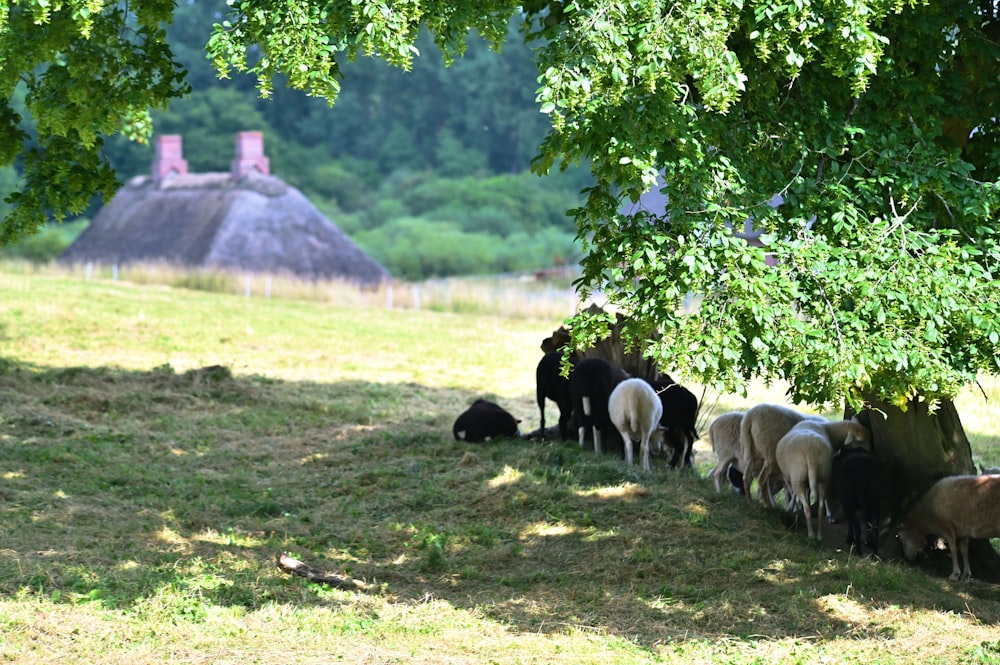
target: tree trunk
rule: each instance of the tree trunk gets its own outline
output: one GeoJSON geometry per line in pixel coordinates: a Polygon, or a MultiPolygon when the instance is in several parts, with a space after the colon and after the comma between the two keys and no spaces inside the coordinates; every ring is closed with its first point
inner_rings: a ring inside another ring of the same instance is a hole
{"type": "MultiPolygon", "coordinates": [[[[879,458],[887,477],[883,515],[891,518],[891,524],[897,523],[934,482],[945,476],[977,474],[970,445],[953,402],[942,399],[937,410],[931,413],[926,402],[911,402],[906,411],[872,398],[873,410],[865,410],[856,417],[871,430],[875,455],[879,458]]],[[[1000,556],[990,545],[988,540],[972,540],[969,552],[974,578],[1000,583],[1000,556]]],[[[928,560],[935,570],[943,570],[946,576],[951,570],[950,555],[937,551],[928,560]]],[[[884,540],[895,535],[890,532],[884,540]]],[[[847,417],[855,414],[848,412],[847,417]]]]}

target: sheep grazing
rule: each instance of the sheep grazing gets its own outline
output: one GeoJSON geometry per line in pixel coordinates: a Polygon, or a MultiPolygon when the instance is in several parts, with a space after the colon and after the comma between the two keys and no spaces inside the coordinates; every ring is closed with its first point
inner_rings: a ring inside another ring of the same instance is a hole
{"type": "MultiPolygon", "coordinates": [[[[781,473],[788,501],[788,507],[793,509],[796,499],[802,504],[806,516],[807,528],[811,538],[813,534],[810,500],[815,497],[819,509],[825,508],[828,521],[833,521],[828,499],[832,480],[833,454],[848,446],[854,446],[870,452],[871,438],[867,429],[854,419],[835,421],[807,418],[798,423],[782,437],[775,449],[775,460],[781,473]]],[[[815,533],[817,538],[821,538],[821,520],[818,520],[815,533]]],[[[767,487],[772,495],[774,487],[767,487]]]]}
{"type": "Polygon", "coordinates": [[[863,553],[863,541],[873,555],[878,556],[879,536],[879,527],[881,519],[881,495],[883,484],[883,476],[881,464],[873,453],[863,447],[851,446],[841,450],[834,458],[834,479],[840,504],[846,518],[848,528],[846,544],[859,554],[863,553]],[[859,512],[863,513],[865,529],[862,528],[859,512]],[[864,530],[867,530],[868,538],[864,539],[864,530]]]}
{"type": "MultiPolygon", "coordinates": [[[[559,410],[558,431],[561,439],[566,440],[570,438],[570,424],[572,416],[573,406],[570,379],[561,375],[561,366],[563,355],[562,351],[553,351],[544,355],[537,365],[536,372],[536,398],[540,414],[540,434],[545,437],[545,400],[549,399],[555,402],[559,410]]],[[[578,360],[578,354],[574,353],[570,357],[570,365],[574,367],[578,360]]]]}
{"type": "Polygon", "coordinates": [[[643,467],[645,471],[650,471],[650,444],[653,436],[659,436],[662,407],[660,399],[653,387],[644,379],[630,378],[619,383],[611,393],[608,406],[610,420],[621,434],[624,445],[626,464],[633,465],[633,440],[639,441],[643,467]]]}
{"type": "MultiPolygon", "coordinates": [[[[721,415],[715,418],[709,428],[709,440],[713,451],[717,459],[717,464],[709,474],[714,480],[716,491],[721,493],[721,481],[723,474],[729,475],[729,468],[734,467],[738,472],[741,466],[740,429],[744,414],[743,412],[733,411],[721,415]]],[[[738,490],[743,491],[743,479],[741,474],[738,490]]],[[[734,485],[730,476],[730,483],[734,485]]]]}
{"type": "Polygon", "coordinates": [[[827,495],[831,480],[832,468],[833,447],[821,423],[803,422],[793,428],[780,439],[775,449],[775,457],[777,465],[783,476],[786,491],[790,494],[793,508],[796,500],[803,506],[809,538],[822,539],[822,519],[818,518],[814,531],[811,510],[811,499],[816,498],[817,507],[827,505],[827,495]]]}
{"type": "Polygon", "coordinates": [[[477,399],[466,411],[459,415],[453,426],[453,432],[455,439],[469,442],[488,442],[494,438],[520,438],[519,425],[520,421],[498,404],[482,399],[477,399]]]}
{"type": "Polygon", "coordinates": [[[584,448],[587,430],[592,431],[595,452],[603,452],[601,440],[602,434],[610,432],[612,427],[608,411],[608,401],[613,390],[622,381],[628,378],[624,371],[614,366],[607,361],[600,358],[583,358],[575,367],[570,377],[571,392],[574,414],[577,424],[580,448],[584,448]]]}
{"type": "Polygon", "coordinates": [[[952,558],[953,570],[949,578],[953,582],[972,578],[968,552],[970,538],[984,539],[1000,537],[1000,475],[982,475],[965,475],[945,477],[937,481],[907,514],[902,523],[899,534],[905,559],[912,560],[923,547],[929,534],[945,538],[952,558]],[[964,568],[959,567],[959,550],[964,561],[964,568]]]}
{"type": "Polygon", "coordinates": [[[780,439],[798,423],[808,419],[820,422],[827,422],[823,417],[803,414],[784,406],[772,404],[760,404],[751,408],[745,413],[741,423],[740,438],[740,458],[743,465],[745,489],[748,499],[752,498],[751,490],[754,480],[757,481],[760,500],[768,506],[774,507],[774,498],[771,490],[772,478],[779,475],[774,451],[780,439]]]}
{"type": "Polygon", "coordinates": [[[660,423],[664,430],[664,438],[673,451],[669,466],[674,468],[687,467],[694,468],[693,445],[698,436],[696,425],[698,406],[697,397],[689,390],[681,386],[665,375],[661,375],[659,379],[648,382],[656,390],[662,405],[662,415],[660,423]]]}

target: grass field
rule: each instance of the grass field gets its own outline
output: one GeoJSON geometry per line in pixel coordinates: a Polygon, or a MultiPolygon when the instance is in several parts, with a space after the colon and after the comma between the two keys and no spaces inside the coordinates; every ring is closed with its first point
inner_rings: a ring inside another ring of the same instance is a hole
{"type": "MultiPolygon", "coordinates": [[[[704,476],[713,461],[704,436],[697,445],[700,477],[657,468],[649,474],[567,444],[509,441],[477,446],[452,440],[454,417],[477,395],[496,398],[533,430],[539,421],[533,395],[539,343],[560,321],[343,305],[286,298],[255,298],[55,274],[0,271],[0,661],[33,663],[1000,663],[1000,587],[977,581],[959,585],[900,562],[859,559],[785,528],[781,515],[714,489],[704,476]],[[339,590],[282,573],[274,562],[283,551],[325,571],[366,581],[367,589],[339,590]]],[[[986,379],[957,399],[977,460],[1000,466],[999,382],[986,379]]],[[[705,395],[702,433],[714,413],[781,398],[781,388],[760,388],[748,397],[705,395]]]]}

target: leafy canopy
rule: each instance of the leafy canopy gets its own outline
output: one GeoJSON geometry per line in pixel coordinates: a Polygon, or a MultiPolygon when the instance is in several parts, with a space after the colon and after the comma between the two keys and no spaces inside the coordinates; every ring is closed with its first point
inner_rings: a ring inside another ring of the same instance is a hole
{"type": "Polygon", "coordinates": [[[982,371],[997,371],[1000,330],[997,280],[997,97],[1000,23],[995,2],[798,2],[569,4],[541,54],[544,75],[539,97],[556,127],[543,145],[542,168],[557,160],[590,158],[597,183],[575,215],[585,246],[583,289],[607,289],[611,301],[664,332],[652,350],[672,370],[695,376],[721,390],[742,390],[752,375],[789,381],[794,398],[819,403],[845,397],[857,408],[868,394],[905,408],[910,399],[948,397],[982,371]],[[666,214],[620,215],[623,196],[633,201],[663,173],[666,214]],[[750,219],[767,249],[754,248],[733,235],[750,219]]]}
{"type": "Polygon", "coordinates": [[[96,192],[110,198],[117,188],[117,179],[100,152],[106,136],[121,132],[142,140],[150,135],[149,109],[164,107],[168,100],[188,92],[182,72],[166,45],[164,27],[174,11],[173,0],[134,0],[126,4],[93,0],[0,0],[0,167],[18,160],[23,182],[10,197],[13,208],[0,226],[0,245],[9,244],[21,236],[37,232],[50,215],[60,220],[68,213],[82,213],[96,192]]]}
{"type": "MultiPolygon", "coordinates": [[[[515,11],[529,18],[525,38],[537,47],[540,108],[553,122],[534,166],[539,173],[586,161],[597,181],[574,214],[585,255],[580,290],[599,291],[633,315],[633,333],[659,326],[664,335],[648,350],[672,370],[725,390],[742,390],[750,376],[789,380],[794,397],[817,403],[845,397],[856,406],[869,394],[903,406],[911,397],[947,397],[980,372],[997,370],[1000,311],[997,294],[998,108],[1000,23],[995,2],[959,0],[697,0],[655,1],[353,0],[349,3],[230,0],[231,12],[209,38],[208,52],[223,76],[233,70],[251,73],[266,96],[279,74],[289,85],[335,101],[342,61],[365,55],[409,68],[420,26],[428,28],[447,59],[461,55],[471,29],[499,48],[515,11]],[[621,214],[661,177],[667,209],[621,214]],[[734,235],[749,220],[760,233],[763,250],[734,235]]],[[[45,213],[75,209],[90,190],[110,193],[111,178],[99,156],[101,136],[118,130],[148,136],[147,109],[184,92],[184,84],[161,37],[172,3],[146,0],[126,5],[76,0],[31,0],[1,5],[0,76],[9,100],[22,84],[38,135],[26,136],[10,103],[0,108],[4,162],[22,154],[26,184],[3,228],[0,243],[33,229],[45,213]]],[[[582,317],[574,327],[579,342],[599,333],[604,320],[582,317]]]]}

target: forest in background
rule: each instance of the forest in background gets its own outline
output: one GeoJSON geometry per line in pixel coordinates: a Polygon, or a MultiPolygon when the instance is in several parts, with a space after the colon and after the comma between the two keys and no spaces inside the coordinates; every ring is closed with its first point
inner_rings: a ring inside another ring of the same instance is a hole
{"type": "MultiPolygon", "coordinates": [[[[192,92],[165,111],[154,111],[155,134],[181,134],[190,171],[227,171],[233,152],[236,131],[263,131],[272,173],[304,192],[330,220],[400,279],[415,280],[454,275],[504,273],[538,269],[577,261],[576,228],[565,212],[581,203],[580,190],[590,184],[590,173],[582,166],[540,177],[530,172],[531,161],[549,126],[534,99],[537,73],[531,50],[522,43],[516,23],[501,54],[493,53],[479,37],[471,36],[465,57],[447,67],[428,35],[422,35],[412,71],[406,72],[364,57],[344,67],[343,92],[334,107],[277,83],[271,99],[260,99],[252,78],[219,79],[203,51],[213,23],[223,20],[225,0],[181,0],[168,35],[175,55],[187,70],[192,92]]],[[[97,199],[85,215],[3,249],[3,253],[42,261],[54,258],[83,229],[102,204],[97,199]]],[[[105,151],[121,180],[149,172],[155,149],[115,135],[106,142],[105,151]]],[[[0,169],[0,192],[10,191],[17,179],[16,168],[0,169]]]]}

